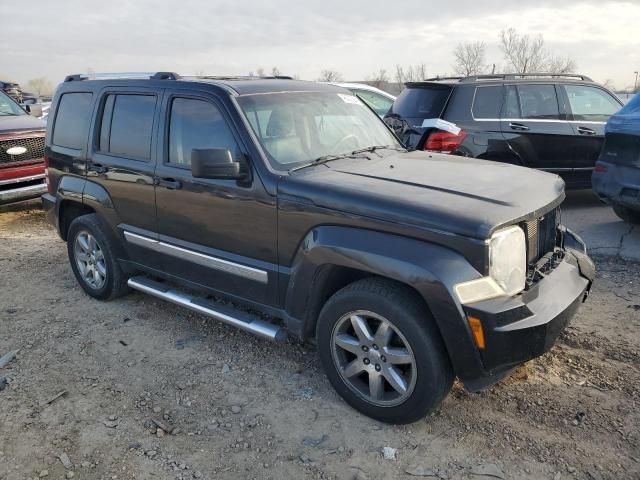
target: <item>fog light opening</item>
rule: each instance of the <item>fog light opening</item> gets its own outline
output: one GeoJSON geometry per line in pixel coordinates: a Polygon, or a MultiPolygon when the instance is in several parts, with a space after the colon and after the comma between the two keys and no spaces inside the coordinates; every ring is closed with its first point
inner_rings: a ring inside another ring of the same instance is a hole
{"type": "Polygon", "coordinates": [[[485,349],[485,341],[483,329],[480,319],[470,316],[468,318],[468,322],[471,328],[475,343],[478,349],[485,349]]]}

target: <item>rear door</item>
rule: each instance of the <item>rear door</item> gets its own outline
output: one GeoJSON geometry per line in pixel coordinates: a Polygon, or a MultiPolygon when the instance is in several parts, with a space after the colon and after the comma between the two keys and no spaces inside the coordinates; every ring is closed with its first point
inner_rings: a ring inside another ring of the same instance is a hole
{"type": "MultiPolygon", "coordinates": [[[[129,257],[132,261],[151,268],[160,268],[160,258],[158,254],[145,248],[134,241],[136,235],[149,235],[157,230],[154,183],[156,137],[154,133],[162,94],[152,89],[140,88],[118,88],[102,90],[93,136],[93,150],[89,158],[87,179],[102,186],[109,194],[115,210],[119,229],[126,234],[126,246],[129,257]]],[[[85,191],[85,196],[93,194],[89,183],[85,191]]]]}
{"type": "Polygon", "coordinates": [[[560,109],[556,87],[552,84],[538,84],[529,84],[506,85],[506,94],[501,121],[501,127],[503,134],[511,149],[517,156],[523,166],[540,169],[560,174],[570,174],[573,168],[573,154],[569,145],[574,134],[571,126],[566,119],[566,113],[560,109]]]}
{"type": "Polygon", "coordinates": [[[575,135],[572,142],[572,148],[576,153],[574,157],[574,168],[578,171],[584,171],[586,176],[590,178],[591,173],[602,149],[604,138],[604,130],[607,120],[622,107],[621,103],[607,91],[599,87],[591,85],[568,84],[561,86],[570,110],[569,119],[575,135]]]}

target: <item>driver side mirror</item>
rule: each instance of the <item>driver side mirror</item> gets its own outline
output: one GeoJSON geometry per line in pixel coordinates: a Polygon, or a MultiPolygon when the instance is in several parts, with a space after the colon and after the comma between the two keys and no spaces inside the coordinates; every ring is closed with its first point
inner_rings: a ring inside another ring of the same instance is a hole
{"type": "Polygon", "coordinates": [[[230,150],[223,148],[212,148],[208,149],[192,149],[191,156],[191,169],[193,177],[199,178],[222,179],[239,179],[243,177],[240,171],[240,162],[234,161],[230,150]]]}
{"type": "Polygon", "coordinates": [[[27,104],[25,105],[24,106],[26,111],[31,115],[37,117],[41,117],[43,113],[42,105],[40,104],[27,104]]]}

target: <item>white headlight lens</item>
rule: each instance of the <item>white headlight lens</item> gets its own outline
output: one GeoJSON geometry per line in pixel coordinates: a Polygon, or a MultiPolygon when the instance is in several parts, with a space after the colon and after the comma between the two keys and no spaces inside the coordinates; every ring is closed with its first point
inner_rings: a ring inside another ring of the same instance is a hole
{"type": "Polygon", "coordinates": [[[490,275],[495,281],[504,291],[508,295],[514,295],[522,291],[525,287],[526,273],[526,249],[525,236],[523,231],[520,227],[514,226],[496,232],[490,239],[489,250],[490,275]]]}

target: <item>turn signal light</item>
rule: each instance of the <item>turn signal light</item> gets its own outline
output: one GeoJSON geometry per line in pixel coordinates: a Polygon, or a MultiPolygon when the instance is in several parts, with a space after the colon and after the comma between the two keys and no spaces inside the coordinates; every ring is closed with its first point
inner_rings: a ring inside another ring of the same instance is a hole
{"type": "Polygon", "coordinates": [[[481,321],[478,318],[469,316],[468,318],[468,322],[471,328],[475,343],[478,349],[485,349],[485,341],[483,329],[481,321]]]}
{"type": "Polygon", "coordinates": [[[595,167],[594,168],[594,172],[599,173],[606,173],[607,171],[608,170],[606,165],[600,163],[596,163],[595,167]]]}

